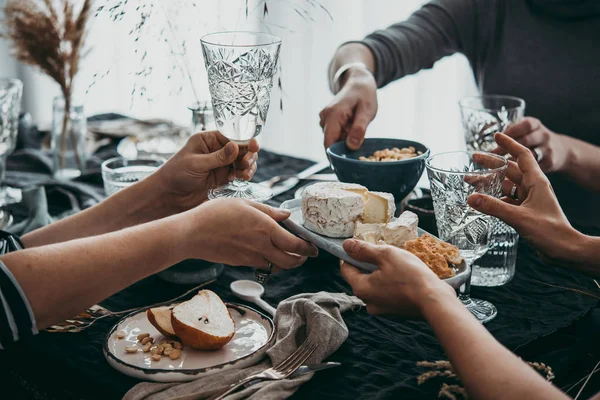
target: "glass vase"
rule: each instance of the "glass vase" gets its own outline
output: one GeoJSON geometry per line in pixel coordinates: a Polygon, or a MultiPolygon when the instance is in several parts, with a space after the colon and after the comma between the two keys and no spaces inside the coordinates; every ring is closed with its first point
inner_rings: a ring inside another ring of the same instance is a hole
{"type": "Polygon", "coordinates": [[[79,102],[73,101],[70,107],[69,118],[65,118],[65,99],[61,96],[54,99],[53,104],[53,118],[51,136],[51,148],[53,163],[53,169],[54,177],[58,179],[73,179],[78,177],[84,172],[87,159],[87,121],[84,112],[84,106],[79,102]]]}

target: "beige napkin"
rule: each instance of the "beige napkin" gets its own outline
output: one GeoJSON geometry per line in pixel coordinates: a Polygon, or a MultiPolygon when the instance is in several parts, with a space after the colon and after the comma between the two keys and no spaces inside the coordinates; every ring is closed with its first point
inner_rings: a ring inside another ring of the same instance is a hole
{"type": "MultiPolygon", "coordinates": [[[[281,362],[291,354],[309,337],[319,343],[319,347],[305,363],[309,364],[321,362],[337,350],[348,336],[348,330],[342,318],[341,313],[351,309],[357,309],[365,305],[360,299],[341,293],[332,293],[320,292],[312,294],[302,294],[294,296],[280,303],[277,309],[275,321],[276,329],[276,342],[267,352],[269,358],[254,366],[239,370],[230,370],[183,384],[175,383],[168,384],[148,383],[138,384],[125,395],[124,400],[181,400],[204,399],[223,392],[232,384],[281,362]]],[[[288,398],[304,383],[310,380],[313,374],[309,373],[295,378],[286,380],[261,382],[227,397],[230,400],[243,398],[274,400],[288,398]]]]}

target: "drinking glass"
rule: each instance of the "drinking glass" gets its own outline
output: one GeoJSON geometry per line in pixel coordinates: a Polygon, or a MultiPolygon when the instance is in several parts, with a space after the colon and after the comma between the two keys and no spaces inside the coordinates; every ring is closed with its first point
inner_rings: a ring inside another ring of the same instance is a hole
{"type": "MultiPolygon", "coordinates": [[[[468,151],[493,151],[497,146],[494,140],[495,133],[502,132],[511,124],[519,121],[524,115],[526,105],[524,100],[516,97],[497,95],[485,95],[462,99],[459,103],[465,134],[465,139],[468,151]]],[[[500,286],[506,284],[514,277],[515,271],[518,240],[519,236],[513,228],[501,221],[493,218],[490,250],[472,267],[472,285],[477,286],[500,286]]]]}
{"type": "MultiPolygon", "coordinates": [[[[273,81],[276,72],[280,49],[281,39],[273,35],[253,32],[224,32],[210,34],[200,39],[206,66],[215,120],[218,129],[224,136],[242,146],[247,144],[251,139],[260,134],[266,121],[273,81]]],[[[228,185],[213,189],[209,193],[209,198],[243,198],[261,202],[266,201],[272,197],[272,191],[268,188],[255,183],[249,183],[240,179],[236,179],[228,185]]]]}
{"type": "MultiPolygon", "coordinates": [[[[468,205],[467,200],[470,195],[476,193],[485,194],[500,198],[502,183],[505,177],[508,162],[504,157],[484,152],[450,152],[431,156],[426,160],[426,164],[433,201],[439,238],[458,247],[462,255],[469,266],[488,251],[492,229],[492,218],[473,209],[468,205]]],[[[483,323],[488,322],[496,316],[497,312],[494,305],[484,300],[470,298],[471,276],[459,290],[459,298],[474,316],[483,323]]]]}
{"type": "Polygon", "coordinates": [[[106,195],[109,196],[125,188],[134,184],[155,172],[160,167],[167,161],[159,157],[130,159],[120,157],[116,157],[103,162],[101,167],[104,186],[106,195]]]}
{"type": "MultiPolygon", "coordinates": [[[[6,167],[6,160],[9,154],[13,152],[16,146],[23,88],[22,82],[17,79],[6,79],[2,78],[0,81],[0,193],[0,207],[9,202],[6,196],[11,197],[4,184],[6,167]]],[[[12,216],[5,210],[0,210],[0,229],[4,228],[12,223],[12,216]]]]}
{"type": "Polygon", "coordinates": [[[463,126],[465,131],[465,139],[468,151],[480,151],[489,152],[498,147],[494,139],[494,135],[499,132],[504,132],[509,125],[518,121],[524,116],[525,108],[525,101],[517,97],[498,95],[482,95],[484,96],[469,97],[462,99],[459,103],[463,126]]]}

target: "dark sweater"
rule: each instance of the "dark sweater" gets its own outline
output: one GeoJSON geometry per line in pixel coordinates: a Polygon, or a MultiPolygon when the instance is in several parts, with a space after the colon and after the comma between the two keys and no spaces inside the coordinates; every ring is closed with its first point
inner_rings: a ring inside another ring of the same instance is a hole
{"type": "MultiPolygon", "coordinates": [[[[373,51],[376,62],[376,78],[379,88],[392,81],[430,67],[441,58],[456,53],[462,53],[468,58],[478,85],[482,94],[506,94],[523,98],[526,102],[526,114],[538,118],[551,130],[600,146],[600,14],[583,10],[564,17],[543,9],[534,4],[541,1],[509,0],[436,0],[425,5],[407,20],[370,35],[362,41],[373,51]]],[[[551,174],[550,179],[563,209],[572,222],[581,226],[600,226],[600,193],[589,191],[575,184],[566,176],[551,174]]],[[[587,2],[596,12],[600,7],[600,0],[587,2]]]]}

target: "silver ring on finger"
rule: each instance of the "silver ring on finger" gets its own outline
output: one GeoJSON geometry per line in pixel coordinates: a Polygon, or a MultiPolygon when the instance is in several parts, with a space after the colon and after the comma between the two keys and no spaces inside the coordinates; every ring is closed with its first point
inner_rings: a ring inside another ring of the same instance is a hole
{"type": "Polygon", "coordinates": [[[514,200],[518,200],[517,196],[517,192],[518,186],[515,184],[513,184],[513,185],[510,192],[510,198],[512,198],[514,200]]]}
{"type": "Polygon", "coordinates": [[[536,147],[532,149],[533,153],[535,154],[536,160],[538,163],[542,161],[543,157],[543,153],[541,149],[538,147],[536,147]]]}
{"type": "Polygon", "coordinates": [[[269,262],[267,269],[258,269],[260,268],[255,269],[255,277],[258,282],[262,284],[266,283],[269,279],[272,273],[273,267],[273,263],[269,262]]]}

